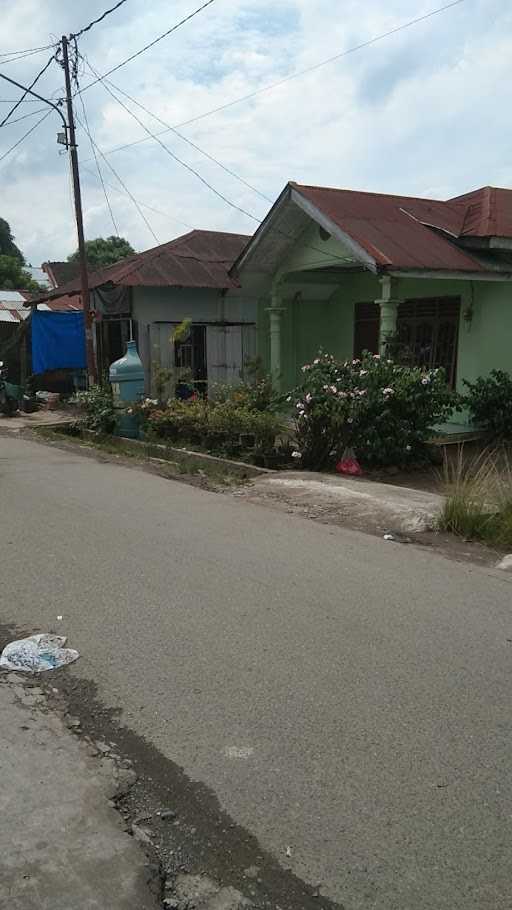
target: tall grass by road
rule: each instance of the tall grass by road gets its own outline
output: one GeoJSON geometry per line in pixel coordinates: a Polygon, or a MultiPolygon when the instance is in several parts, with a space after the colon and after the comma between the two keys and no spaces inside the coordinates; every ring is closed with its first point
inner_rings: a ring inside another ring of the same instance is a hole
{"type": "Polygon", "coordinates": [[[486,449],[471,459],[466,459],[463,447],[460,447],[456,461],[451,461],[445,457],[443,476],[446,499],[440,520],[441,529],[451,532],[469,540],[479,540],[502,549],[512,551],[512,463],[509,452],[504,449],[486,449]]]}

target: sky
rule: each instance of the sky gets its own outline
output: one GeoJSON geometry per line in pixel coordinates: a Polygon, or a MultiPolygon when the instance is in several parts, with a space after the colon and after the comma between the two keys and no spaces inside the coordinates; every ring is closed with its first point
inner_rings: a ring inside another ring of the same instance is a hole
{"type": "MultiPolygon", "coordinates": [[[[501,0],[466,0],[446,11],[243,102],[178,128],[195,148],[171,131],[160,137],[168,151],[151,138],[130,111],[153,133],[168,126],[177,126],[373,38],[443,5],[450,0],[285,0],[216,0],[176,31],[109,77],[128,112],[99,82],[81,95],[91,136],[132,197],[145,206],[138,210],[102,157],[97,155],[115,222],[111,218],[86,131],[78,124],[78,135],[86,238],[120,233],[141,251],[197,228],[252,234],[288,181],[371,191],[447,198],[487,184],[512,187],[512,119],[507,115],[512,77],[512,4],[501,0]],[[152,113],[144,112],[117,91],[122,89],[152,113]],[[223,199],[171,155],[192,167],[223,199]],[[141,138],[145,140],[125,150],[111,151],[141,138]],[[214,156],[232,175],[206,156],[214,156]]],[[[52,112],[16,149],[0,161],[0,217],[7,219],[29,263],[66,258],[77,246],[67,154],[55,141],[61,120],[52,112]]],[[[115,3],[109,0],[72,4],[65,0],[0,0],[0,72],[28,85],[50,57],[50,49],[10,63],[7,53],[48,45],[64,34],[75,33],[115,3]]],[[[79,38],[81,88],[137,51],[200,6],[204,0],[130,0],[79,38]]],[[[0,128],[0,157],[42,117],[42,113],[0,128]]],[[[42,95],[57,99],[63,95],[63,71],[55,61],[36,85],[42,95]]],[[[0,79],[0,99],[17,99],[19,92],[0,79]]],[[[12,120],[43,106],[33,102],[20,105],[12,120]]],[[[83,125],[85,113],[77,96],[75,113],[83,125]]],[[[12,105],[0,102],[1,116],[12,105]]]]}

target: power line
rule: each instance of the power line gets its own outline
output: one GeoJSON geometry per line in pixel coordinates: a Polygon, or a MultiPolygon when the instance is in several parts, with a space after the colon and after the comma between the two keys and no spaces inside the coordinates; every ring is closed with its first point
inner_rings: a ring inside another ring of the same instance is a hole
{"type": "MultiPolygon", "coordinates": [[[[105,162],[107,166],[113,174],[131,200],[148,229],[157,243],[158,245],[160,243],[159,239],[155,233],[148,220],[142,211],[140,205],[116,171],[110,163],[105,157],[102,151],[91,136],[90,140],[97,151],[105,162]]],[[[80,120],[77,117],[77,119],[80,124],[80,120]]]]}
{"type": "MultiPolygon", "coordinates": [[[[286,83],[323,67],[355,52],[370,46],[390,36],[428,19],[464,2],[466,0],[454,0],[449,4],[434,10],[422,16],[407,22],[369,40],[351,48],[341,53],[326,59],[277,81],[266,85],[257,90],[202,113],[190,119],[180,122],[157,133],[157,136],[165,135],[169,132],[191,125],[217,113],[249,100],[286,83]]],[[[152,137],[144,137],[129,143],[115,147],[107,151],[107,155],[123,150],[148,141],[152,137]]],[[[107,72],[105,76],[111,74],[107,72]]]]}
{"type": "Polygon", "coordinates": [[[69,35],[70,39],[76,39],[78,38],[93,28],[97,24],[101,22],[109,15],[114,12],[128,0],[119,0],[119,2],[113,7],[107,10],[100,16],[91,22],[85,27],[76,33],[69,35]]]}
{"type": "Polygon", "coordinates": [[[47,108],[38,108],[40,109],[30,111],[30,112],[20,117],[13,120],[9,119],[8,125],[13,125],[31,117],[43,112],[47,108]]]}
{"type": "Polygon", "coordinates": [[[246,187],[258,195],[267,202],[272,204],[274,200],[269,197],[253,186],[242,177],[181,133],[176,128],[172,127],[161,118],[118,86],[114,85],[110,80],[105,80],[110,86],[140,108],[146,113],[160,123],[173,132],[179,138],[197,151],[205,157],[217,165],[229,175],[236,179],[246,187]]]}
{"type": "Polygon", "coordinates": [[[189,21],[213,3],[216,0],[207,0],[202,6],[198,8],[155,39],[147,45],[102,75],[97,77],[94,81],[86,85],[80,92],[84,92],[97,83],[103,78],[110,75],[148,50],[162,40],[167,37],[189,21]]]}
{"type": "Polygon", "coordinates": [[[5,124],[23,101],[26,96],[50,66],[55,59],[55,55],[52,55],[43,67],[30,84],[24,91],[22,95],[3,119],[0,123],[0,127],[4,126],[5,124]]]}
{"type": "MultiPolygon", "coordinates": [[[[171,157],[190,171],[220,198],[230,206],[256,222],[258,226],[262,224],[262,220],[238,206],[217,190],[210,184],[196,171],[176,156],[155,135],[153,137],[171,157]]],[[[141,125],[141,127],[152,135],[148,129],[136,115],[118,98],[114,94],[102,78],[100,80],[108,92],[120,105],[125,110],[141,125]]],[[[328,254],[323,250],[308,244],[308,248],[320,253],[324,258],[333,259],[332,254],[328,254]]],[[[277,228],[277,232],[287,239],[292,239],[288,234],[277,228]]],[[[347,257],[335,256],[336,259],[343,262],[347,262],[347,257]]],[[[92,73],[96,75],[95,71],[87,59],[86,61],[92,73]]],[[[106,162],[107,160],[102,152],[98,149],[106,162]]]]}
{"type": "MultiPolygon", "coordinates": [[[[138,204],[143,208],[178,224],[191,230],[194,229],[193,225],[170,216],[168,212],[165,212],[143,202],[137,200],[138,204]]],[[[127,195],[125,192],[107,181],[103,180],[106,186],[113,191],[122,195],[127,195]]],[[[97,179],[99,179],[97,174],[90,169],[82,165],[81,170],[87,173],[97,179]]]]}
{"type": "MultiPolygon", "coordinates": [[[[125,105],[114,93],[104,80],[104,77],[97,77],[112,98],[144,129],[147,134],[153,138],[170,157],[195,176],[218,197],[231,207],[257,223],[261,224],[259,219],[239,206],[219,191],[211,184],[197,171],[177,156],[153,133],[149,129],[138,116],[125,105]]],[[[87,63],[94,75],[98,74],[87,60],[87,63]]]]}
{"type": "Polygon", "coordinates": [[[0,62],[2,65],[20,61],[32,56],[57,47],[56,43],[46,46],[29,50],[25,52],[13,52],[14,56],[10,54],[0,55],[0,62]]]}
{"type": "Polygon", "coordinates": [[[88,121],[87,114],[84,101],[82,96],[80,96],[85,124],[85,129],[87,133],[93,154],[98,174],[102,187],[106,202],[114,228],[116,236],[119,236],[119,229],[115,219],[99,164],[88,121]]]}
{"type": "Polygon", "coordinates": [[[375,37],[359,44],[306,68],[267,85],[253,92],[208,111],[181,123],[177,124],[178,128],[193,124],[207,117],[253,98],[332,63],[360,50],[368,47],[389,37],[424,21],[466,1],[464,0],[453,0],[453,2],[422,15],[375,37]]]}
{"type": "Polygon", "coordinates": [[[24,54],[29,55],[38,53],[52,48],[56,46],[56,44],[49,44],[44,46],[33,48],[25,49],[21,49],[17,51],[13,51],[5,52],[0,53],[0,58],[9,57],[13,55],[19,55],[24,54]]]}
{"type": "Polygon", "coordinates": [[[12,146],[0,157],[0,163],[12,152],[45,120],[49,117],[52,112],[52,108],[51,110],[46,111],[43,117],[38,121],[12,146]]]}

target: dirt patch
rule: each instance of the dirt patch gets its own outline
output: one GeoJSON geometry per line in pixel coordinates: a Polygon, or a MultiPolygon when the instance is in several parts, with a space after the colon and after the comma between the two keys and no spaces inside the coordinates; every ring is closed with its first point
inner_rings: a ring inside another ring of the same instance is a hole
{"type": "MultiPolygon", "coordinates": [[[[236,823],[222,809],[214,793],[202,784],[189,779],[181,767],[169,760],[154,746],[120,723],[118,712],[99,701],[95,681],[78,677],[76,668],[41,674],[34,678],[45,694],[48,708],[66,716],[74,733],[84,738],[97,758],[114,757],[117,773],[111,799],[122,816],[127,832],[137,839],[148,856],[147,877],[148,885],[159,897],[162,907],[172,910],[238,910],[243,907],[266,910],[343,910],[342,906],[322,897],[319,890],[303,882],[261,847],[255,837],[236,823]]],[[[0,629],[0,652],[7,642],[42,630],[17,628],[3,625],[0,629]]]]}
{"type": "Polygon", "coordinates": [[[299,516],[328,525],[333,525],[387,539],[389,545],[414,545],[429,549],[449,559],[486,566],[494,566],[503,554],[489,547],[474,541],[467,541],[452,534],[432,529],[412,532],[405,532],[388,520],[382,520],[382,516],[365,513],[360,515],[355,514],[354,510],[341,503],[322,499],[305,502],[301,495],[294,496],[290,489],[269,489],[267,484],[264,489],[257,483],[252,483],[235,491],[234,495],[252,504],[299,516]]]}

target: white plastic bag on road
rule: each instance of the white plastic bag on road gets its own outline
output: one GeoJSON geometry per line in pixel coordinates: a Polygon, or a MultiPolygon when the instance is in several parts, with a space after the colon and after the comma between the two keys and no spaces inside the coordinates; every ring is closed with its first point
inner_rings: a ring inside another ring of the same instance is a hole
{"type": "Polygon", "coordinates": [[[0,668],[12,671],[18,671],[36,673],[60,668],[75,661],[80,656],[78,651],[64,647],[66,643],[65,637],[48,634],[37,634],[24,639],[11,642],[4,649],[0,657],[0,668]]]}

